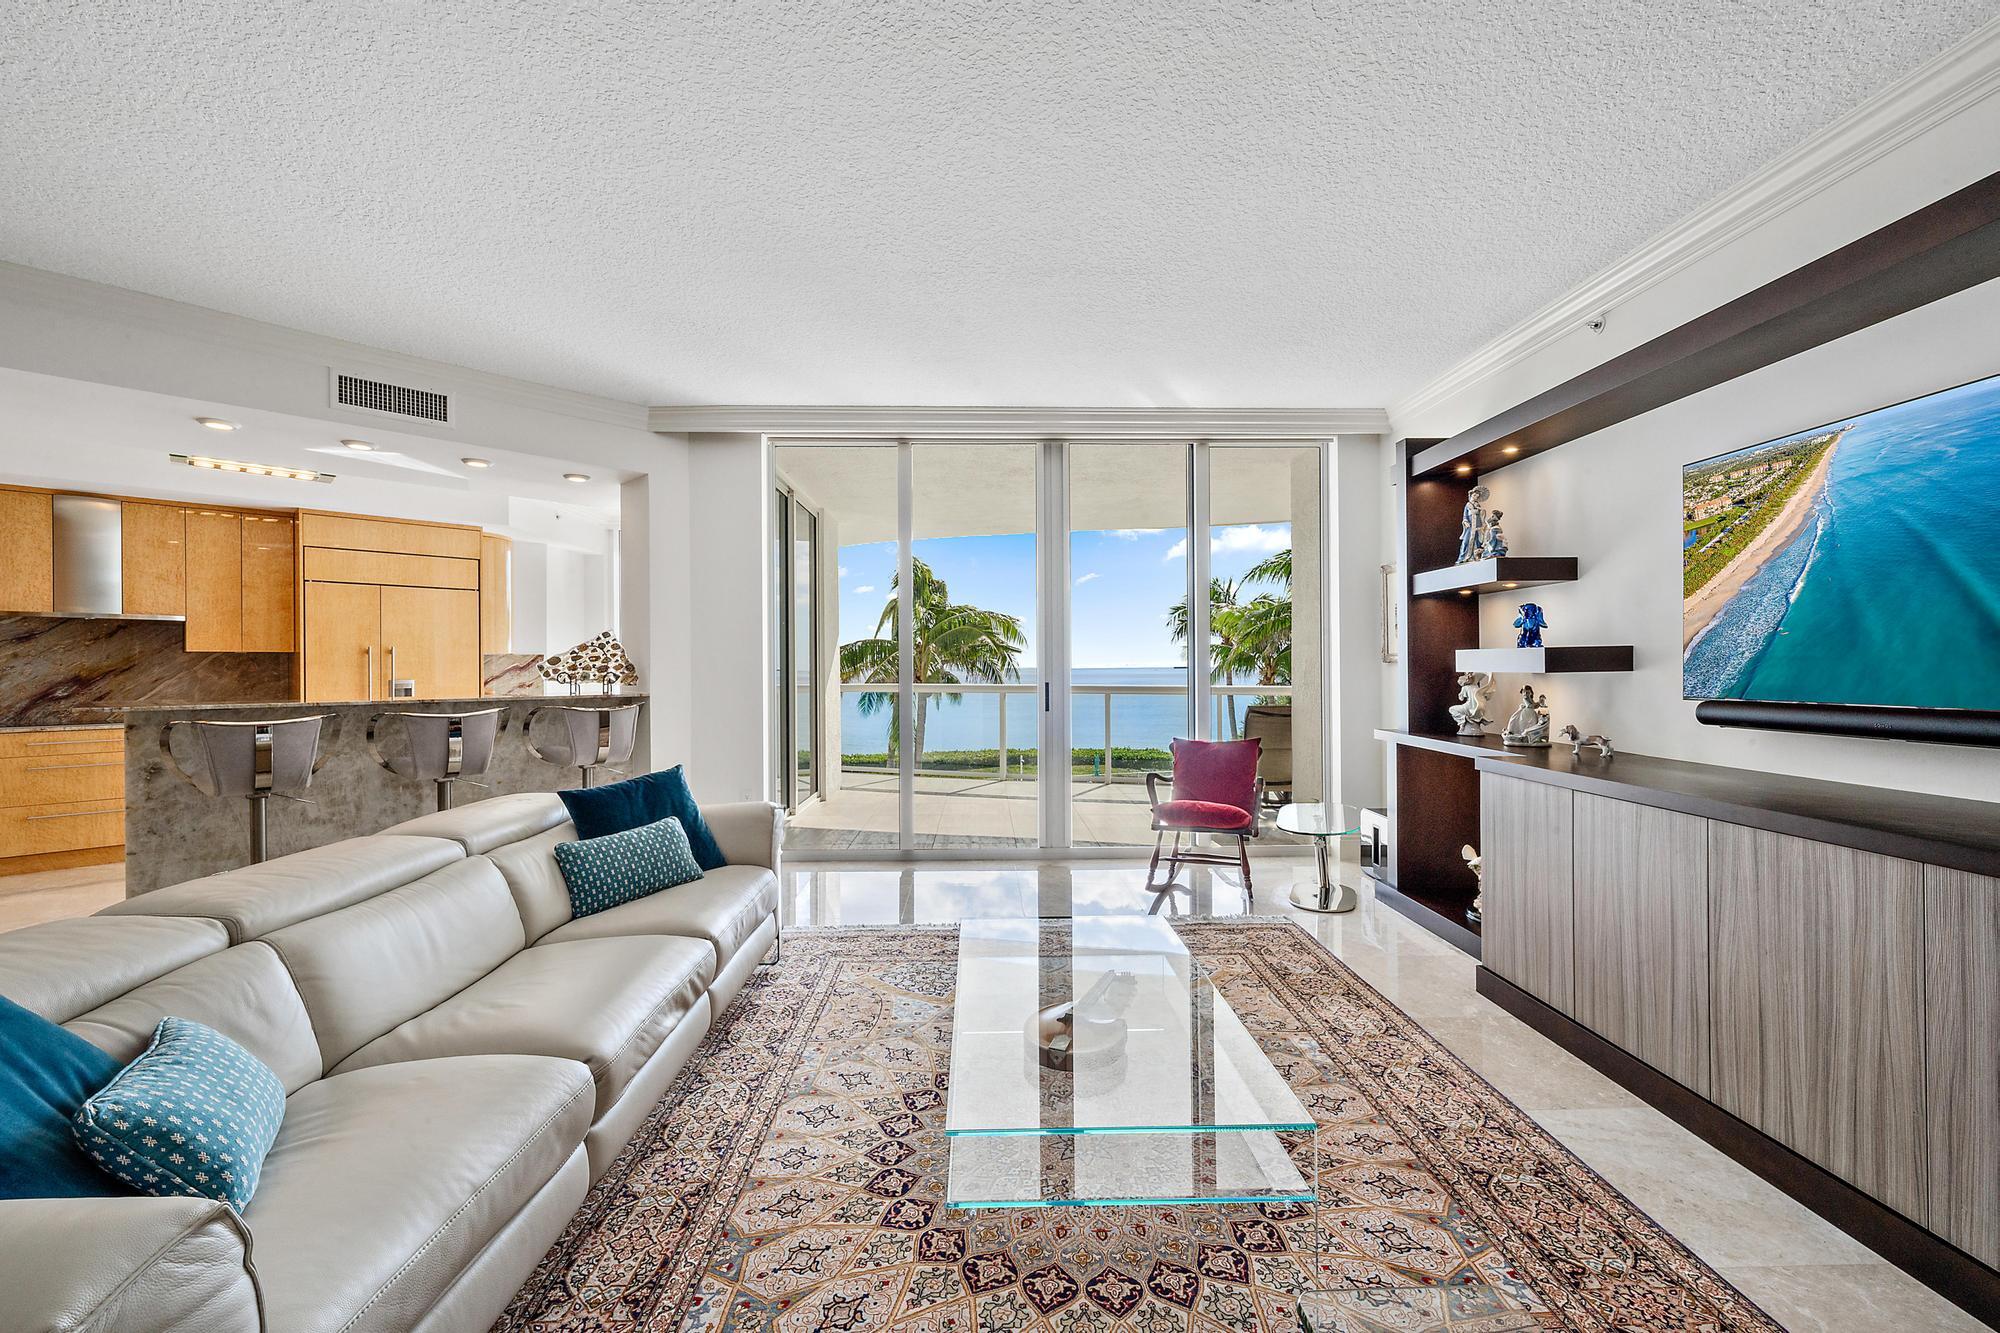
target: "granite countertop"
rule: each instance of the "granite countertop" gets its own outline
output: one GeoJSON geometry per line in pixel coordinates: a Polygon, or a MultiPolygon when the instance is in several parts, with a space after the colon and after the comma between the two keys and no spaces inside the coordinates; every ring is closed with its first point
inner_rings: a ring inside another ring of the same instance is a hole
{"type": "Polygon", "coordinates": [[[472,708],[523,705],[550,706],[648,702],[650,695],[644,692],[600,693],[429,697],[339,701],[268,700],[243,702],[177,704],[165,703],[136,705],[107,710],[123,716],[165,714],[221,714],[279,710],[339,709],[377,707],[387,710],[419,708],[459,707],[472,708]]]}
{"type": "Polygon", "coordinates": [[[78,722],[0,726],[0,734],[8,734],[70,731],[77,730],[101,730],[107,727],[121,725],[115,717],[102,722],[78,722]]]}

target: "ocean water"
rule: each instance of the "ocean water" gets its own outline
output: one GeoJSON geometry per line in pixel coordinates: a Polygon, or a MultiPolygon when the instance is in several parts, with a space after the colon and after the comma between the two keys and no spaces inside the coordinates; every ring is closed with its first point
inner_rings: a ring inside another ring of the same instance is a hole
{"type": "Polygon", "coordinates": [[[1690,697],[1952,708],[2000,708],[2000,376],[1861,417],[1840,444],[1812,521],[1732,599],[1684,659],[1684,692],[1690,697]]]}
{"type": "MultiPolygon", "coordinates": [[[[1008,695],[965,694],[957,705],[933,699],[926,724],[926,751],[991,749],[998,743],[998,702],[1006,698],[1009,748],[1035,748],[1040,699],[1038,693],[1008,695]]],[[[1113,696],[1110,741],[1116,747],[1165,749],[1170,739],[1188,734],[1185,692],[1179,694],[1113,696]]],[[[888,709],[863,717],[858,694],[844,693],[841,724],[841,749],[847,754],[887,752],[888,709]]],[[[1072,686],[1138,685],[1169,686],[1185,691],[1187,672],[1177,668],[1080,668],[1072,671],[1072,686]]],[[[1074,747],[1102,747],[1105,730],[1102,696],[1079,695],[1073,704],[1072,727],[1074,747]]],[[[1021,684],[1038,688],[1040,678],[1032,668],[1021,671],[1021,684]]]]}

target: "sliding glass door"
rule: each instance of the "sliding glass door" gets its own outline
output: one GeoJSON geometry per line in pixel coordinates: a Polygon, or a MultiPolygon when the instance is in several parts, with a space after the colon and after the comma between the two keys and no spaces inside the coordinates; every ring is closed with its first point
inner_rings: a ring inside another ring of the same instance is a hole
{"type": "Polygon", "coordinates": [[[793,810],[787,846],[832,852],[1151,846],[1147,773],[1169,773],[1175,737],[1259,739],[1270,806],[1259,826],[1265,840],[1279,800],[1320,798],[1324,763],[1321,450],[1318,445],[1212,445],[1177,442],[876,442],[778,444],[772,458],[783,498],[774,508],[773,660],[779,664],[773,721],[777,783],[793,810]]]}

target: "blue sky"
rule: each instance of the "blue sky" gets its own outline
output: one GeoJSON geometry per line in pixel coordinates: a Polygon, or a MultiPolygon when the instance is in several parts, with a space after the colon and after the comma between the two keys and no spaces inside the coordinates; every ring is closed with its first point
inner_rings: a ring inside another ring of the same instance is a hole
{"type": "MultiPolygon", "coordinates": [[[[1079,668],[1179,666],[1184,659],[1165,627],[1168,609],[1184,595],[1187,574],[1186,529],[1094,531],[1071,534],[1074,663],[1079,668]]],[[[1033,667],[1040,660],[1033,639],[1035,596],[1034,538],[1029,533],[1003,536],[942,538],[916,541],[912,551],[948,583],[952,600],[1020,616],[1032,642],[1021,664],[1033,667]]],[[[894,542],[840,548],[840,641],[872,635],[897,567],[894,542]]],[[[1291,542],[1288,523],[1212,528],[1212,574],[1231,579],[1291,542]]]]}

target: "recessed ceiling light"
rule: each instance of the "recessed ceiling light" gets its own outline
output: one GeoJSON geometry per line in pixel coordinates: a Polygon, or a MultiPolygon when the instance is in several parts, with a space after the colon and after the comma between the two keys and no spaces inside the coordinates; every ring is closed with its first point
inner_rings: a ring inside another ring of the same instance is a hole
{"type": "Polygon", "coordinates": [[[232,432],[240,429],[240,423],[225,419],[203,416],[199,416],[193,419],[199,424],[212,430],[227,432],[232,432]]]}
{"type": "Polygon", "coordinates": [[[1509,445],[1502,448],[1502,452],[1506,455],[1515,455],[1519,453],[1519,446],[1515,445],[1509,445]]]}
{"type": "Polygon", "coordinates": [[[1461,464],[1457,466],[1456,471],[1459,475],[1468,475],[1472,473],[1473,469],[1470,464],[1461,464]]]}
{"type": "Polygon", "coordinates": [[[563,474],[565,480],[570,482],[579,484],[586,483],[591,480],[589,474],[578,472],[567,472],[563,474]]]}
{"type": "Polygon", "coordinates": [[[478,469],[485,469],[492,466],[490,459],[475,457],[461,457],[461,463],[468,467],[478,469]]]}
{"type": "Polygon", "coordinates": [[[339,442],[348,449],[361,452],[371,452],[375,450],[376,446],[364,440],[347,438],[339,442]]]}
{"type": "Polygon", "coordinates": [[[238,474],[329,483],[334,480],[333,474],[307,469],[293,468],[205,456],[179,454],[169,454],[171,461],[199,469],[238,474]]]}
{"type": "Polygon", "coordinates": [[[1473,595],[1472,589],[1461,589],[1459,595],[1463,597],[1469,597],[1473,595]]]}
{"type": "Polygon", "coordinates": [[[1505,589],[1513,590],[1518,588],[1518,583],[1510,582],[1503,585],[1505,589]]]}

